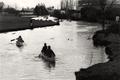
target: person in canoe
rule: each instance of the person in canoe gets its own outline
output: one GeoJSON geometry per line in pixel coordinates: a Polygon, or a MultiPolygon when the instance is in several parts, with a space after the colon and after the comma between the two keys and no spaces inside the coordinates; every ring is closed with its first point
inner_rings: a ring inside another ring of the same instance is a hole
{"type": "Polygon", "coordinates": [[[16,40],[20,42],[24,42],[24,41],[20,35],[19,37],[11,40],[11,41],[15,41],[16,40]]]}
{"type": "Polygon", "coordinates": [[[55,54],[51,48],[51,46],[48,46],[47,50],[46,51],[46,55],[49,57],[55,57],[55,54]]]}
{"type": "Polygon", "coordinates": [[[24,41],[20,35],[19,37],[15,39],[19,42],[24,42],[24,41]]]}
{"type": "Polygon", "coordinates": [[[22,47],[24,42],[21,36],[20,35],[17,39],[16,37],[17,42],[16,40],[16,46],[21,47],[22,47]]]}
{"type": "Polygon", "coordinates": [[[44,45],[41,51],[42,54],[45,54],[47,49],[47,44],[45,42],[44,45]]]}

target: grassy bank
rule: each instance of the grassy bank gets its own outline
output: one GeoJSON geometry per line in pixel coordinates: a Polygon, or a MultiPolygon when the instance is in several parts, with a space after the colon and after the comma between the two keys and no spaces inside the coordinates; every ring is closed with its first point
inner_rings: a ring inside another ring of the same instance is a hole
{"type": "Polygon", "coordinates": [[[0,32],[6,32],[11,31],[22,30],[30,28],[29,26],[30,18],[26,17],[22,17],[11,15],[0,15],[0,32]]]}

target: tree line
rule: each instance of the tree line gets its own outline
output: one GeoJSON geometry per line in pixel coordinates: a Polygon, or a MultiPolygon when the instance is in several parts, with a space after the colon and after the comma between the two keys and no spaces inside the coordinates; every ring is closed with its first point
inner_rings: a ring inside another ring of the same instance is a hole
{"type": "Polygon", "coordinates": [[[116,15],[117,16],[120,16],[120,11],[119,13],[120,7],[119,8],[114,5],[118,5],[117,2],[118,4],[118,0],[81,0],[79,3],[81,7],[82,5],[81,12],[81,18],[84,20],[96,22],[96,21],[100,21],[102,25],[104,31],[105,27],[106,20],[115,20],[116,15]]]}

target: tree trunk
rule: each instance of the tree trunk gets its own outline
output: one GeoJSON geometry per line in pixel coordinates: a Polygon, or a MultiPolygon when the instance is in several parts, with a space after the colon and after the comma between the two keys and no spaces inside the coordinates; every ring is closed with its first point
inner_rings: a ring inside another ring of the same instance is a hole
{"type": "Polygon", "coordinates": [[[105,30],[105,19],[106,21],[105,16],[105,8],[102,8],[102,29],[105,30]]]}

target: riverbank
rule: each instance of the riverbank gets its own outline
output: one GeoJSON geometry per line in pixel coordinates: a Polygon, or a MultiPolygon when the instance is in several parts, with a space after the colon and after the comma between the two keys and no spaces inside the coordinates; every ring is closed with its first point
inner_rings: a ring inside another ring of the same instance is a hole
{"type": "Polygon", "coordinates": [[[20,30],[29,29],[30,27],[29,26],[30,18],[26,17],[22,17],[11,15],[0,15],[0,33],[4,32],[15,31],[20,30]]]}
{"type": "Polygon", "coordinates": [[[104,31],[102,30],[96,32],[93,37],[93,41],[95,46],[98,47],[100,46],[105,47],[105,52],[108,56],[109,61],[104,63],[99,63],[85,69],[81,69],[80,71],[76,72],[75,71],[76,80],[120,80],[120,69],[119,71],[120,65],[120,53],[119,55],[120,51],[120,30],[119,26],[120,26],[119,24],[112,24],[108,29],[104,31]]]}
{"type": "MultiPolygon", "coordinates": [[[[44,24],[42,20],[42,22],[38,21],[40,22],[37,21],[37,23],[39,23],[39,25],[37,24],[37,26],[32,26],[31,27],[30,20],[31,22],[31,17],[23,17],[11,15],[0,15],[0,33],[5,32],[16,31],[20,30],[31,29],[35,28],[40,27],[52,26],[56,24],[54,22],[54,24],[49,21],[47,22],[44,21],[44,24]]],[[[34,24],[35,25],[36,25],[36,23],[34,24]]]]}

